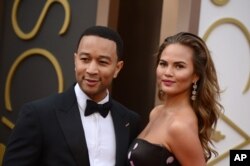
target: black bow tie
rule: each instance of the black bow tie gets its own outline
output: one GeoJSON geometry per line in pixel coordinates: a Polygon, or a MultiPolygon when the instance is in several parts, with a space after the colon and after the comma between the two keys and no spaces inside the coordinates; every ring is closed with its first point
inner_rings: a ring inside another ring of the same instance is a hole
{"type": "Polygon", "coordinates": [[[95,102],[91,100],[87,100],[86,104],[88,105],[86,105],[85,116],[86,116],[90,115],[96,112],[99,112],[101,115],[102,116],[105,118],[108,114],[111,107],[111,102],[109,102],[102,104],[98,104],[95,102]]]}

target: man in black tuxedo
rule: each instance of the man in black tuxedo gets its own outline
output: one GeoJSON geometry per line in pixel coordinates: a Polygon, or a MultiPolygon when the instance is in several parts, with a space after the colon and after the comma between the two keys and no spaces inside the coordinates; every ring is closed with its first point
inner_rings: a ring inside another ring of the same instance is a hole
{"type": "Polygon", "coordinates": [[[50,96],[44,99],[34,101],[24,105],[20,111],[20,116],[10,137],[8,143],[4,157],[3,166],[102,166],[122,166],[126,165],[126,161],[128,146],[140,131],[139,115],[125,107],[111,98],[108,88],[123,66],[122,55],[123,43],[118,33],[106,27],[100,26],[96,26],[86,29],[80,38],[77,49],[74,55],[75,71],[76,79],[77,83],[63,93],[50,96]]]}

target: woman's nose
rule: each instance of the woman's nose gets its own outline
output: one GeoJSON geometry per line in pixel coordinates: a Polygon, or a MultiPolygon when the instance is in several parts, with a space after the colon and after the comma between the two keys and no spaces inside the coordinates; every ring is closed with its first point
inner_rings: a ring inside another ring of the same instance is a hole
{"type": "Polygon", "coordinates": [[[171,66],[167,66],[165,69],[165,73],[164,74],[168,76],[173,76],[173,68],[171,66]]]}

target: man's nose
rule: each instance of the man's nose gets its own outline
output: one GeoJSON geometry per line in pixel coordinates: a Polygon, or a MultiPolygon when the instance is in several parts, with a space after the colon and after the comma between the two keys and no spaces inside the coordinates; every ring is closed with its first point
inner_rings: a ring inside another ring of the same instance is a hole
{"type": "Polygon", "coordinates": [[[94,74],[97,73],[98,69],[98,65],[95,61],[92,61],[88,64],[87,69],[86,71],[90,74],[94,74]]]}

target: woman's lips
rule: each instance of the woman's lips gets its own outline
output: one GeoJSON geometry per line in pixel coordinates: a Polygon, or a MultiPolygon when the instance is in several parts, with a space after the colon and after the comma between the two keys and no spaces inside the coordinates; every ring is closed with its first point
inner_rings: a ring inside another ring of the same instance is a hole
{"type": "Polygon", "coordinates": [[[175,81],[167,80],[162,80],[163,84],[167,86],[170,86],[175,83],[175,81]]]}

